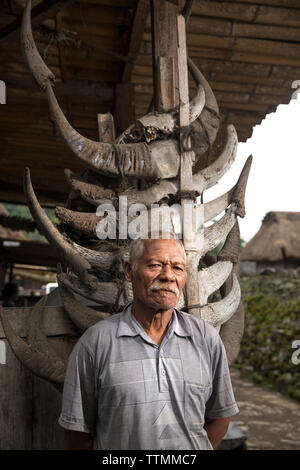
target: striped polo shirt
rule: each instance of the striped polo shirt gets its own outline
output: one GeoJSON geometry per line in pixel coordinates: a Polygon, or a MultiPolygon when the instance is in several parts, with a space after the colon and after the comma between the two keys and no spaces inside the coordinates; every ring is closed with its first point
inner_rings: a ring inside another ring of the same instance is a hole
{"type": "Polygon", "coordinates": [[[216,419],[234,415],[239,412],[233,394],[225,349],[218,333],[212,326],[203,320],[175,309],[160,346],[154,343],[132,314],[132,302],[123,311],[95,324],[84,333],[74,347],[69,357],[66,377],[64,385],[62,411],[58,423],[66,429],[90,433],[93,435],[94,449],[113,450],[132,450],[213,449],[203,427],[206,418],[216,419]]]}

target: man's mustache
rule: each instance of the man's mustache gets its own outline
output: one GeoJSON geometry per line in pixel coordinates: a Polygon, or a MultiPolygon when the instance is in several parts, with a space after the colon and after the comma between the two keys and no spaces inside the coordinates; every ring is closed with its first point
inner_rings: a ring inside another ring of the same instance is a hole
{"type": "Polygon", "coordinates": [[[156,283],[154,284],[148,288],[148,293],[150,293],[154,291],[166,290],[171,292],[178,296],[179,295],[179,291],[175,286],[170,284],[170,283],[156,283]]]}

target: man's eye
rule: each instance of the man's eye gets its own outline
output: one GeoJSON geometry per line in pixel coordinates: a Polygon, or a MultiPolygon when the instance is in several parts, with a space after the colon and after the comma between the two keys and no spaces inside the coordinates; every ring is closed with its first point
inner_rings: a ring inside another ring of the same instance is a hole
{"type": "Polygon", "coordinates": [[[176,265],[173,269],[180,271],[184,271],[183,270],[181,267],[177,266],[176,265]]]}

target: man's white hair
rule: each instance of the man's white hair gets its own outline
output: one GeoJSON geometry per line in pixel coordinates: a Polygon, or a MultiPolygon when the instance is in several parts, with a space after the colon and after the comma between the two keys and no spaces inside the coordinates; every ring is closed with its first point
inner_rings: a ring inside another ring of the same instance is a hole
{"type": "Polygon", "coordinates": [[[136,271],[139,260],[143,253],[144,249],[144,244],[145,240],[154,239],[175,239],[181,247],[183,251],[184,255],[184,259],[186,263],[186,255],[183,243],[178,237],[177,239],[173,232],[166,232],[168,233],[160,232],[155,233],[151,233],[151,237],[150,235],[149,238],[140,238],[133,240],[130,245],[129,256],[129,260],[131,264],[132,271],[136,271]]]}

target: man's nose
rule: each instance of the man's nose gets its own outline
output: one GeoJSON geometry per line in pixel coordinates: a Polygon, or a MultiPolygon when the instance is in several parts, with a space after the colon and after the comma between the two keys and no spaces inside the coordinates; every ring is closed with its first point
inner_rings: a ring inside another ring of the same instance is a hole
{"type": "Polygon", "coordinates": [[[165,266],[164,264],[159,275],[159,279],[162,280],[175,281],[176,278],[172,268],[170,265],[166,264],[165,266]]]}

